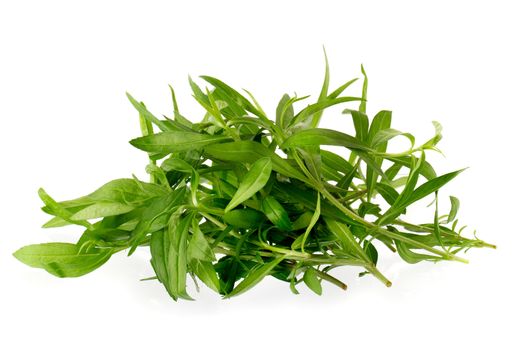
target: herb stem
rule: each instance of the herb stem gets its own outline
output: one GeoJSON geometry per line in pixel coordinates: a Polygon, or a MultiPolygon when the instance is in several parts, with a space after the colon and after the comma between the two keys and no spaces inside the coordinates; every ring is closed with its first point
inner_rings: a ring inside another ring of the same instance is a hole
{"type": "Polygon", "coordinates": [[[322,279],[326,280],[326,281],[331,283],[339,287],[344,290],[348,290],[346,289],[348,288],[346,284],[333,276],[320,270],[314,269],[315,273],[322,279]]]}
{"type": "Polygon", "coordinates": [[[377,232],[386,236],[390,238],[395,239],[414,246],[418,248],[424,249],[428,251],[438,255],[449,260],[460,261],[458,262],[468,263],[468,260],[435,248],[401,235],[394,232],[389,231],[378,226],[365,220],[345,206],[341,203],[334,197],[324,188],[320,188],[321,193],[333,204],[347,215],[354,220],[367,227],[377,230],[377,232]]]}

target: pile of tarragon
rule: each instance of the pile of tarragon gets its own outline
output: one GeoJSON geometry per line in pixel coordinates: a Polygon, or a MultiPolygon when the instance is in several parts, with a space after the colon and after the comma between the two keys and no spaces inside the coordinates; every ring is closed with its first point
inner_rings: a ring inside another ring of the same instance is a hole
{"type": "Polygon", "coordinates": [[[459,206],[458,198],[450,197],[450,211],[444,215],[438,214],[438,190],[458,175],[462,169],[438,176],[425,158],[425,152],[437,150],[436,145],[441,140],[441,126],[435,121],[436,135],[420,145],[411,134],[391,128],[392,113],[383,109],[370,119],[366,110],[368,80],[363,69],[364,80],[361,97],[344,96],[345,90],[358,79],[350,80],[333,91],[329,90],[329,71],[327,62],[323,84],[318,100],[297,111],[307,97],[284,95],[271,115],[267,114],[248,91],[240,93],[216,78],[201,76],[209,85],[205,90],[189,79],[195,100],[206,110],[202,121],[194,123],[180,114],[172,88],[173,118],[158,119],[141,103],[128,94],[128,98],[139,113],[142,136],[131,141],[132,145],[148,154],[149,183],[135,177],[110,181],[92,193],[76,199],[57,202],[41,188],[39,195],[45,205],[42,210],[53,216],[43,227],[56,227],[73,224],[81,226],[84,231],[77,243],[48,243],[25,246],[13,254],[28,266],[41,268],[58,277],[76,277],[91,272],[105,263],[114,254],[124,250],[131,254],[137,249],[149,249],[156,280],[162,283],[173,299],[191,299],[187,292],[188,275],[198,284],[198,280],[221,295],[231,297],[243,293],[269,275],[288,283],[292,292],[298,293],[297,286],[302,282],[315,293],[322,294],[322,282],[329,282],[346,290],[346,284],[330,274],[334,268],[347,265],[358,267],[359,276],[372,275],[388,287],[392,284],[377,267],[379,246],[384,246],[407,262],[451,260],[466,262],[458,253],[472,247],[495,247],[474,237],[468,238],[461,235],[456,216],[459,206]],[[356,104],[357,109],[345,109],[341,121],[354,125],[355,135],[318,127],[323,110],[344,103],[356,104]],[[432,200],[436,213],[425,223],[407,222],[407,211],[412,204],[423,199],[432,200]],[[387,144],[393,137],[405,137],[410,147],[402,153],[388,153],[387,144]],[[351,151],[348,158],[329,151],[324,146],[338,146],[351,151]]]}

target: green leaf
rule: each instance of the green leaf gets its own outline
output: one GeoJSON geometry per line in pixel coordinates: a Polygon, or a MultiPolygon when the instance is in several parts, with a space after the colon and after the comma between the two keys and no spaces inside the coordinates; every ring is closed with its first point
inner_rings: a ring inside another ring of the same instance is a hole
{"type": "Polygon", "coordinates": [[[367,142],[369,122],[367,115],[362,112],[354,110],[346,109],[343,112],[344,115],[350,113],[352,117],[357,139],[365,143],[367,142]]]}
{"type": "Polygon", "coordinates": [[[429,140],[424,144],[421,147],[424,149],[432,149],[436,150],[436,148],[435,147],[442,138],[442,127],[440,123],[436,121],[431,122],[433,123],[435,130],[435,135],[429,140]]]}
{"type": "Polygon", "coordinates": [[[376,190],[385,200],[389,205],[393,205],[396,201],[399,196],[398,192],[392,187],[384,183],[380,182],[381,183],[376,183],[376,190]]]}
{"type": "Polygon", "coordinates": [[[174,120],[190,129],[193,128],[193,124],[190,121],[180,114],[177,101],[176,99],[175,92],[172,86],[170,85],[169,85],[171,96],[173,108],[174,120]]]}
{"type": "Polygon", "coordinates": [[[433,261],[442,260],[439,256],[417,253],[413,251],[404,243],[395,239],[395,244],[398,252],[401,258],[408,263],[413,264],[423,261],[433,261]]]}
{"type": "Polygon", "coordinates": [[[367,255],[374,265],[376,265],[378,260],[378,254],[377,250],[373,244],[369,241],[368,240],[364,242],[364,250],[367,255]]]}
{"type": "Polygon", "coordinates": [[[391,222],[408,206],[430,194],[435,192],[466,169],[463,169],[445,174],[428,181],[412,191],[407,192],[405,198],[399,199],[382,217],[379,222],[380,224],[385,225],[391,222]]]}
{"type": "Polygon", "coordinates": [[[226,223],[235,227],[244,228],[251,228],[258,227],[265,218],[262,212],[249,208],[244,209],[237,209],[229,211],[224,214],[224,220],[226,223]]]}
{"type": "Polygon", "coordinates": [[[65,208],[70,208],[83,207],[100,202],[112,202],[124,204],[132,206],[138,206],[155,197],[166,195],[169,190],[162,186],[155,184],[147,183],[133,179],[116,179],[105,184],[90,194],[76,199],[60,202],[58,203],[65,208]]]}
{"type": "Polygon", "coordinates": [[[307,168],[309,172],[315,180],[320,181],[322,176],[322,162],[320,152],[320,146],[305,146],[297,149],[307,168]]]}
{"type": "Polygon", "coordinates": [[[41,268],[58,277],[78,277],[86,274],[96,269],[105,263],[115,251],[111,249],[98,249],[92,248],[81,251],[77,245],[69,243],[45,243],[26,246],[18,250],[13,254],[18,260],[27,265],[36,268],[41,268]]]}
{"type": "Polygon", "coordinates": [[[225,161],[231,161],[247,163],[251,163],[263,157],[271,157],[272,165],[273,170],[285,176],[295,178],[304,181],[308,181],[302,173],[293,167],[287,162],[276,154],[271,151],[260,143],[252,141],[241,141],[237,142],[231,142],[212,145],[205,147],[205,152],[212,158],[225,161]]]}
{"type": "Polygon", "coordinates": [[[229,211],[245,201],[251,197],[266,185],[267,181],[269,180],[272,169],[272,163],[270,157],[264,157],[255,162],[241,182],[237,190],[232,199],[225,209],[225,213],[229,211]]]}
{"type": "Polygon", "coordinates": [[[412,155],[412,164],[411,169],[406,182],[405,187],[391,207],[389,208],[379,220],[378,225],[385,225],[391,223],[396,217],[400,215],[405,208],[409,205],[408,202],[409,197],[413,194],[414,188],[416,187],[419,177],[421,166],[425,160],[425,154],[423,151],[419,159],[412,155]]]}
{"type": "MultiPolygon", "coordinates": [[[[431,165],[426,160],[422,162],[422,163],[419,170],[421,175],[427,179],[430,180],[436,177],[437,176],[435,171],[431,165]]],[[[408,156],[405,156],[401,157],[386,157],[384,158],[395,163],[396,164],[401,165],[410,169],[412,165],[412,161],[410,157],[408,156]]]]}
{"type": "Polygon", "coordinates": [[[187,215],[180,220],[178,214],[173,214],[170,219],[168,226],[164,234],[164,245],[166,265],[167,275],[167,281],[166,288],[179,298],[188,299],[193,299],[187,294],[186,289],[187,261],[187,250],[188,242],[187,242],[189,227],[194,215],[187,215]]]}
{"type": "Polygon", "coordinates": [[[263,116],[257,108],[251,104],[249,100],[247,99],[234,89],[220,80],[211,76],[207,76],[203,75],[201,78],[211,84],[218,89],[222,90],[226,94],[233,100],[238,104],[248,111],[257,116],[263,116]]]}
{"type": "Polygon", "coordinates": [[[163,123],[157,118],[141,103],[140,103],[136,100],[128,93],[126,93],[126,95],[131,103],[140,114],[142,116],[150,123],[154,124],[162,131],[169,131],[170,129],[167,125],[163,123]]]}
{"type": "Polygon", "coordinates": [[[348,81],[339,87],[327,96],[328,99],[332,99],[336,98],[347,88],[352,84],[358,80],[358,78],[355,78],[348,81]]]}
{"type": "Polygon", "coordinates": [[[286,231],[292,231],[292,224],[288,215],[288,214],[281,204],[272,196],[268,196],[263,199],[262,205],[262,209],[265,214],[270,221],[280,229],[286,231]]]}
{"type": "Polygon", "coordinates": [[[191,132],[172,131],[168,132],[163,132],[138,138],[131,140],[130,143],[135,147],[144,151],[164,153],[179,152],[197,149],[211,144],[228,140],[228,137],[217,135],[210,135],[191,132]]]}
{"type": "Polygon", "coordinates": [[[281,129],[286,129],[293,118],[294,114],[293,106],[290,102],[289,104],[290,98],[289,94],[284,94],[280,101],[279,101],[278,105],[276,109],[276,123],[281,129]]]}
{"type": "Polygon", "coordinates": [[[72,219],[73,213],[66,209],[63,205],[58,203],[50,196],[46,193],[44,189],[40,188],[38,192],[40,199],[44,202],[45,206],[43,209],[47,209],[45,211],[62,219],[70,223],[80,225],[86,227],[88,230],[93,228],[91,224],[85,220],[78,220],[72,219]]]}
{"type": "Polygon", "coordinates": [[[345,174],[353,170],[353,166],[347,160],[340,156],[334,153],[324,150],[320,150],[321,159],[323,164],[338,172],[345,174]]]}
{"type": "Polygon", "coordinates": [[[349,254],[361,259],[366,262],[371,260],[370,259],[361,246],[357,242],[354,236],[351,232],[347,225],[335,220],[325,218],[324,220],[327,225],[328,229],[336,236],[341,243],[343,250],[349,254]]]}
{"type": "Polygon", "coordinates": [[[405,133],[395,129],[389,128],[387,129],[383,129],[378,131],[375,135],[371,142],[371,147],[376,147],[382,144],[387,142],[393,138],[397,136],[403,136],[407,138],[410,142],[411,144],[411,149],[413,148],[415,143],[415,139],[413,135],[409,133],[405,133]]]}
{"type": "Polygon", "coordinates": [[[456,217],[460,206],[460,202],[458,198],[453,196],[450,196],[451,207],[447,219],[446,223],[448,223],[453,222],[456,217]]]}
{"type": "Polygon", "coordinates": [[[184,160],[179,158],[172,157],[167,159],[161,164],[161,169],[165,171],[165,172],[176,171],[187,173],[193,173],[194,169],[193,168],[189,163],[184,160]]]}
{"type": "Polygon", "coordinates": [[[99,202],[82,209],[74,214],[69,218],[72,220],[85,220],[103,217],[123,214],[131,211],[136,207],[128,205],[114,202],[99,202]]]}
{"type": "Polygon", "coordinates": [[[212,262],[216,260],[215,255],[199,226],[197,219],[193,219],[192,228],[193,232],[187,249],[188,259],[196,259],[198,260],[212,262]]]}
{"type": "Polygon", "coordinates": [[[363,65],[361,65],[361,71],[364,77],[363,85],[362,90],[362,100],[359,107],[359,111],[363,113],[366,113],[367,92],[368,86],[368,78],[363,65]]]}
{"type": "Polygon", "coordinates": [[[332,99],[320,101],[310,105],[305,108],[295,115],[290,125],[293,127],[297,126],[300,130],[305,126],[310,126],[314,115],[318,113],[331,106],[347,102],[357,101],[361,101],[361,98],[355,97],[340,97],[332,99]]]}
{"type": "Polygon", "coordinates": [[[442,241],[440,227],[439,223],[438,202],[439,204],[438,197],[438,193],[436,190],[435,195],[435,205],[434,224],[434,235],[436,239],[436,240],[443,249],[445,248],[442,241]]]}
{"type": "Polygon", "coordinates": [[[220,292],[220,282],[212,263],[208,261],[204,261],[196,259],[190,260],[190,268],[197,277],[212,290],[218,293],[220,292]]]}
{"type": "Polygon", "coordinates": [[[292,230],[297,231],[297,230],[306,229],[308,226],[314,214],[310,211],[307,211],[303,213],[292,223],[292,230]]]}
{"type": "Polygon", "coordinates": [[[225,296],[228,298],[239,295],[245,292],[253,287],[257,284],[275,268],[280,262],[286,258],[284,255],[274,259],[270,262],[263,265],[260,265],[251,270],[248,274],[230,293],[225,296]]]}
{"type": "Polygon", "coordinates": [[[321,215],[321,197],[319,192],[317,195],[317,201],[315,210],[313,216],[312,216],[307,228],[302,237],[301,244],[301,251],[304,252],[304,249],[305,245],[310,233],[314,227],[317,223],[321,215]]]}
{"type": "MultiPolygon", "coordinates": [[[[367,161],[366,184],[368,191],[367,198],[370,202],[379,175],[386,181],[390,180],[384,176],[380,170],[383,161],[383,157],[372,157],[373,162],[378,165],[375,166],[367,161]]],[[[381,111],[373,118],[368,135],[368,144],[372,145],[376,139],[377,134],[382,131],[390,128],[392,113],[389,111],[381,111]]],[[[372,147],[379,152],[385,152],[387,148],[387,142],[381,142],[372,147]]],[[[364,85],[364,94],[366,94],[366,89],[364,85]]],[[[363,69],[363,74],[366,76],[363,69]]]]}
{"type": "Polygon", "coordinates": [[[132,243],[128,255],[132,254],[150,230],[155,220],[172,212],[186,199],[186,188],[184,187],[175,190],[164,196],[156,198],[150,202],[147,208],[142,213],[137,224],[132,233],[132,243]]]}
{"type": "Polygon", "coordinates": [[[315,293],[318,295],[322,295],[322,288],[320,280],[317,276],[316,271],[312,268],[310,267],[305,271],[304,276],[304,281],[307,286],[315,293]]]}
{"type": "Polygon", "coordinates": [[[315,128],[317,129],[307,129],[298,131],[286,139],[286,141],[282,144],[281,148],[285,149],[293,147],[314,146],[325,145],[340,146],[348,148],[352,150],[372,151],[369,147],[356,138],[341,132],[329,129],[315,128]]]}
{"type": "Polygon", "coordinates": [[[152,233],[150,240],[150,247],[151,259],[150,261],[159,282],[163,284],[170,295],[177,301],[177,295],[171,291],[168,287],[168,274],[166,266],[166,261],[164,243],[164,239],[165,231],[163,230],[152,233]]]}
{"type": "MultiPolygon", "coordinates": [[[[328,60],[327,56],[326,51],[323,46],[324,57],[325,61],[325,70],[324,79],[320,94],[318,98],[318,102],[321,102],[326,100],[327,99],[330,77],[330,73],[328,60]]],[[[311,127],[316,128],[318,125],[320,121],[323,112],[323,108],[319,111],[314,113],[312,118],[311,127]]]]}
{"type": "Polygon", "coordinates": [[[442,187],[449,182],[466,169],[467,168],[451,172],[440,176],[428,181],[415,189],[411,195],[407,200],[407,206],[427,196],[428,195],[433,193],[442,187]]]}

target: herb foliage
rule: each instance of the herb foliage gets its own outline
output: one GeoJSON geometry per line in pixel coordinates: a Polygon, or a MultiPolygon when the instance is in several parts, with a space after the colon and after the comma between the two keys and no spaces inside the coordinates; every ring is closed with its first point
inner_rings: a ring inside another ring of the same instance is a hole
{"type": "Polygon", "coordinates": [[[407,262],[452,260],[466,262],[458,253],[473,247],[495,247],[475,237],[466,238],[458,227],[459,200],[451,195],[449,214],[438,216],[438,191],[461,173],[462,169],[438,176],[425,156],[428,151],[438,151],[437,145],[441,138],[441,126],[435,121],[435,136],[418,146],[413,135],[392,128],[392,112],[380,111],[371,118],[367,113],[367,95],[368,79],[363,68],[364,80],[361,97],[344,96],[344,91],[358,79],[352,79],[331,92],[329,68],[326,60],[325,77],[318,100],[297,111],[298,104],[307,98],[283,94],[271,119],[249,92],[241,93],[216,78],[203,76],[210,88],[203,89],[190,79],[190,83],[195,99],[205,110],[204,119],[194,124],[180,113],[174,91],[170,85],[174,117],[159,119],[128,93],[128,98],[139,114],[142,136],[130,141],[132,145],[148,154],[150,181],[144,182],[135,177],[110,181],[92,193],[76,199],[58,202],[41,189],[39,195],[44,204],[43,210],[53,217],[43,227],[81,226],[84,231],[77,243],[44,243],[23,247],[14,253],[15,257],[29,266],[41,268],[58,277],[76,277],[89,273],[104,264],[114,254],[124,250],[131,254],[139,247],[149,247],[155,278],[162,284],[173,299],[192,299],[185,288],[189,275],[225,297],[232,297],[245,292],[269,275],[288,283],[293,293],[301,282],[315,293],[321,295],[323,282],[328,282],[345,289],[347,285],[329,273],[333,268],[353,265],[390,287],[391,282],[377,267],[379,256],[376,246],[383,245],[407,262]],[[341,120],[353,123],[355,135],[318,127],[324,110],[335,105],[359,102],[357,109],[345,109],[341,120]],[[408,211],[414,203],[431,196],[435,198],[435,212],[431,222],[418,224],[407,222],[408,211]],[[405,137],[411,146],[403,152],[388,153],[388,142],[397,137],[405,137]],[[349,160],[325,149],[326,145],[343,147],[351,151],[349,160]]]}

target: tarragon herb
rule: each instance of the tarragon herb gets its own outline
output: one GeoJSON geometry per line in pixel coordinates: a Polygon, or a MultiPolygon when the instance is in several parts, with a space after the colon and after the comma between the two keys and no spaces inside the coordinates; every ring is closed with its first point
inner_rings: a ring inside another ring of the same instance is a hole
{"type": "Polygon", "coordinates": [[[325,76],[319,97],[303,108],[298,107],[307,98],[284,94],[272,115],[266,113],[250,93],[241,93],[214,77],[202,76],[209,86],[203,89],[190,78],[190,85],[196,100],[205,110],[202,121],[194,123],[180,113],[172,86],[173,116],[159,119],[128,93],[128,98],[138,112],[142,136],[129,141],[132,145],[148,154],[149,183],[135,178],[112,180],[90,194],[76,199],[57,202],[42,189],[38,192],[44,204],[43,210],[53,217],[43,227],[78,225],[84,230],[77,243],[44,243],[23,247],[14,253],[15,257],[29,266],[41,268],[58,277],[76,277],[89,273],[102,265],[118,252],[149,248],[155,279],[162,283],[173,299],[192,299],[187,290],[188,275],[227,298],[246,292],[269,275],[288,283],[294,294],[301,282],[317,294],[321,294],[323,283],[328,282],[346,290],[347,285],[330,274],[335,267],[357,266],[360,276],[372,275],[388,287],[392,283],[378,268],[379,246],[384,246],[408,263],[448,260],[467,262],[459,253],[473,247],[496,247],[475,237],[464,237],[458,228],[459,199],[450,195],[450,213],[439,216],[438,191],[461,173],[461,169],[438,176],[424,155],[436,150],[441,137],[441,126],[434,121],[436,135],[419,145],[412,134],[393,129],[391,111],[380,111],[371,118],[367,113],[367,93],[368,79],[363,68],[364,81],[361,96],[344,96],[344,91],[358,79],[352,79],[331,92],[329,70],[326,62],[325,76]],[[355,135],[318,127],[324,110],[336,105],[354,103],[355,107],[344,110],[339,123],[352,123],[355,135]],[[433,197],[435,206],[434,215],[426,222],[411,223],[407,212],[415,202],[433,197]],[[405,137],[410,145],[404,152],[388,152],[388,142],[397,137],[405,137]],[[347,159],[323,146],[337,146],[351,151],[347,159]]]}

